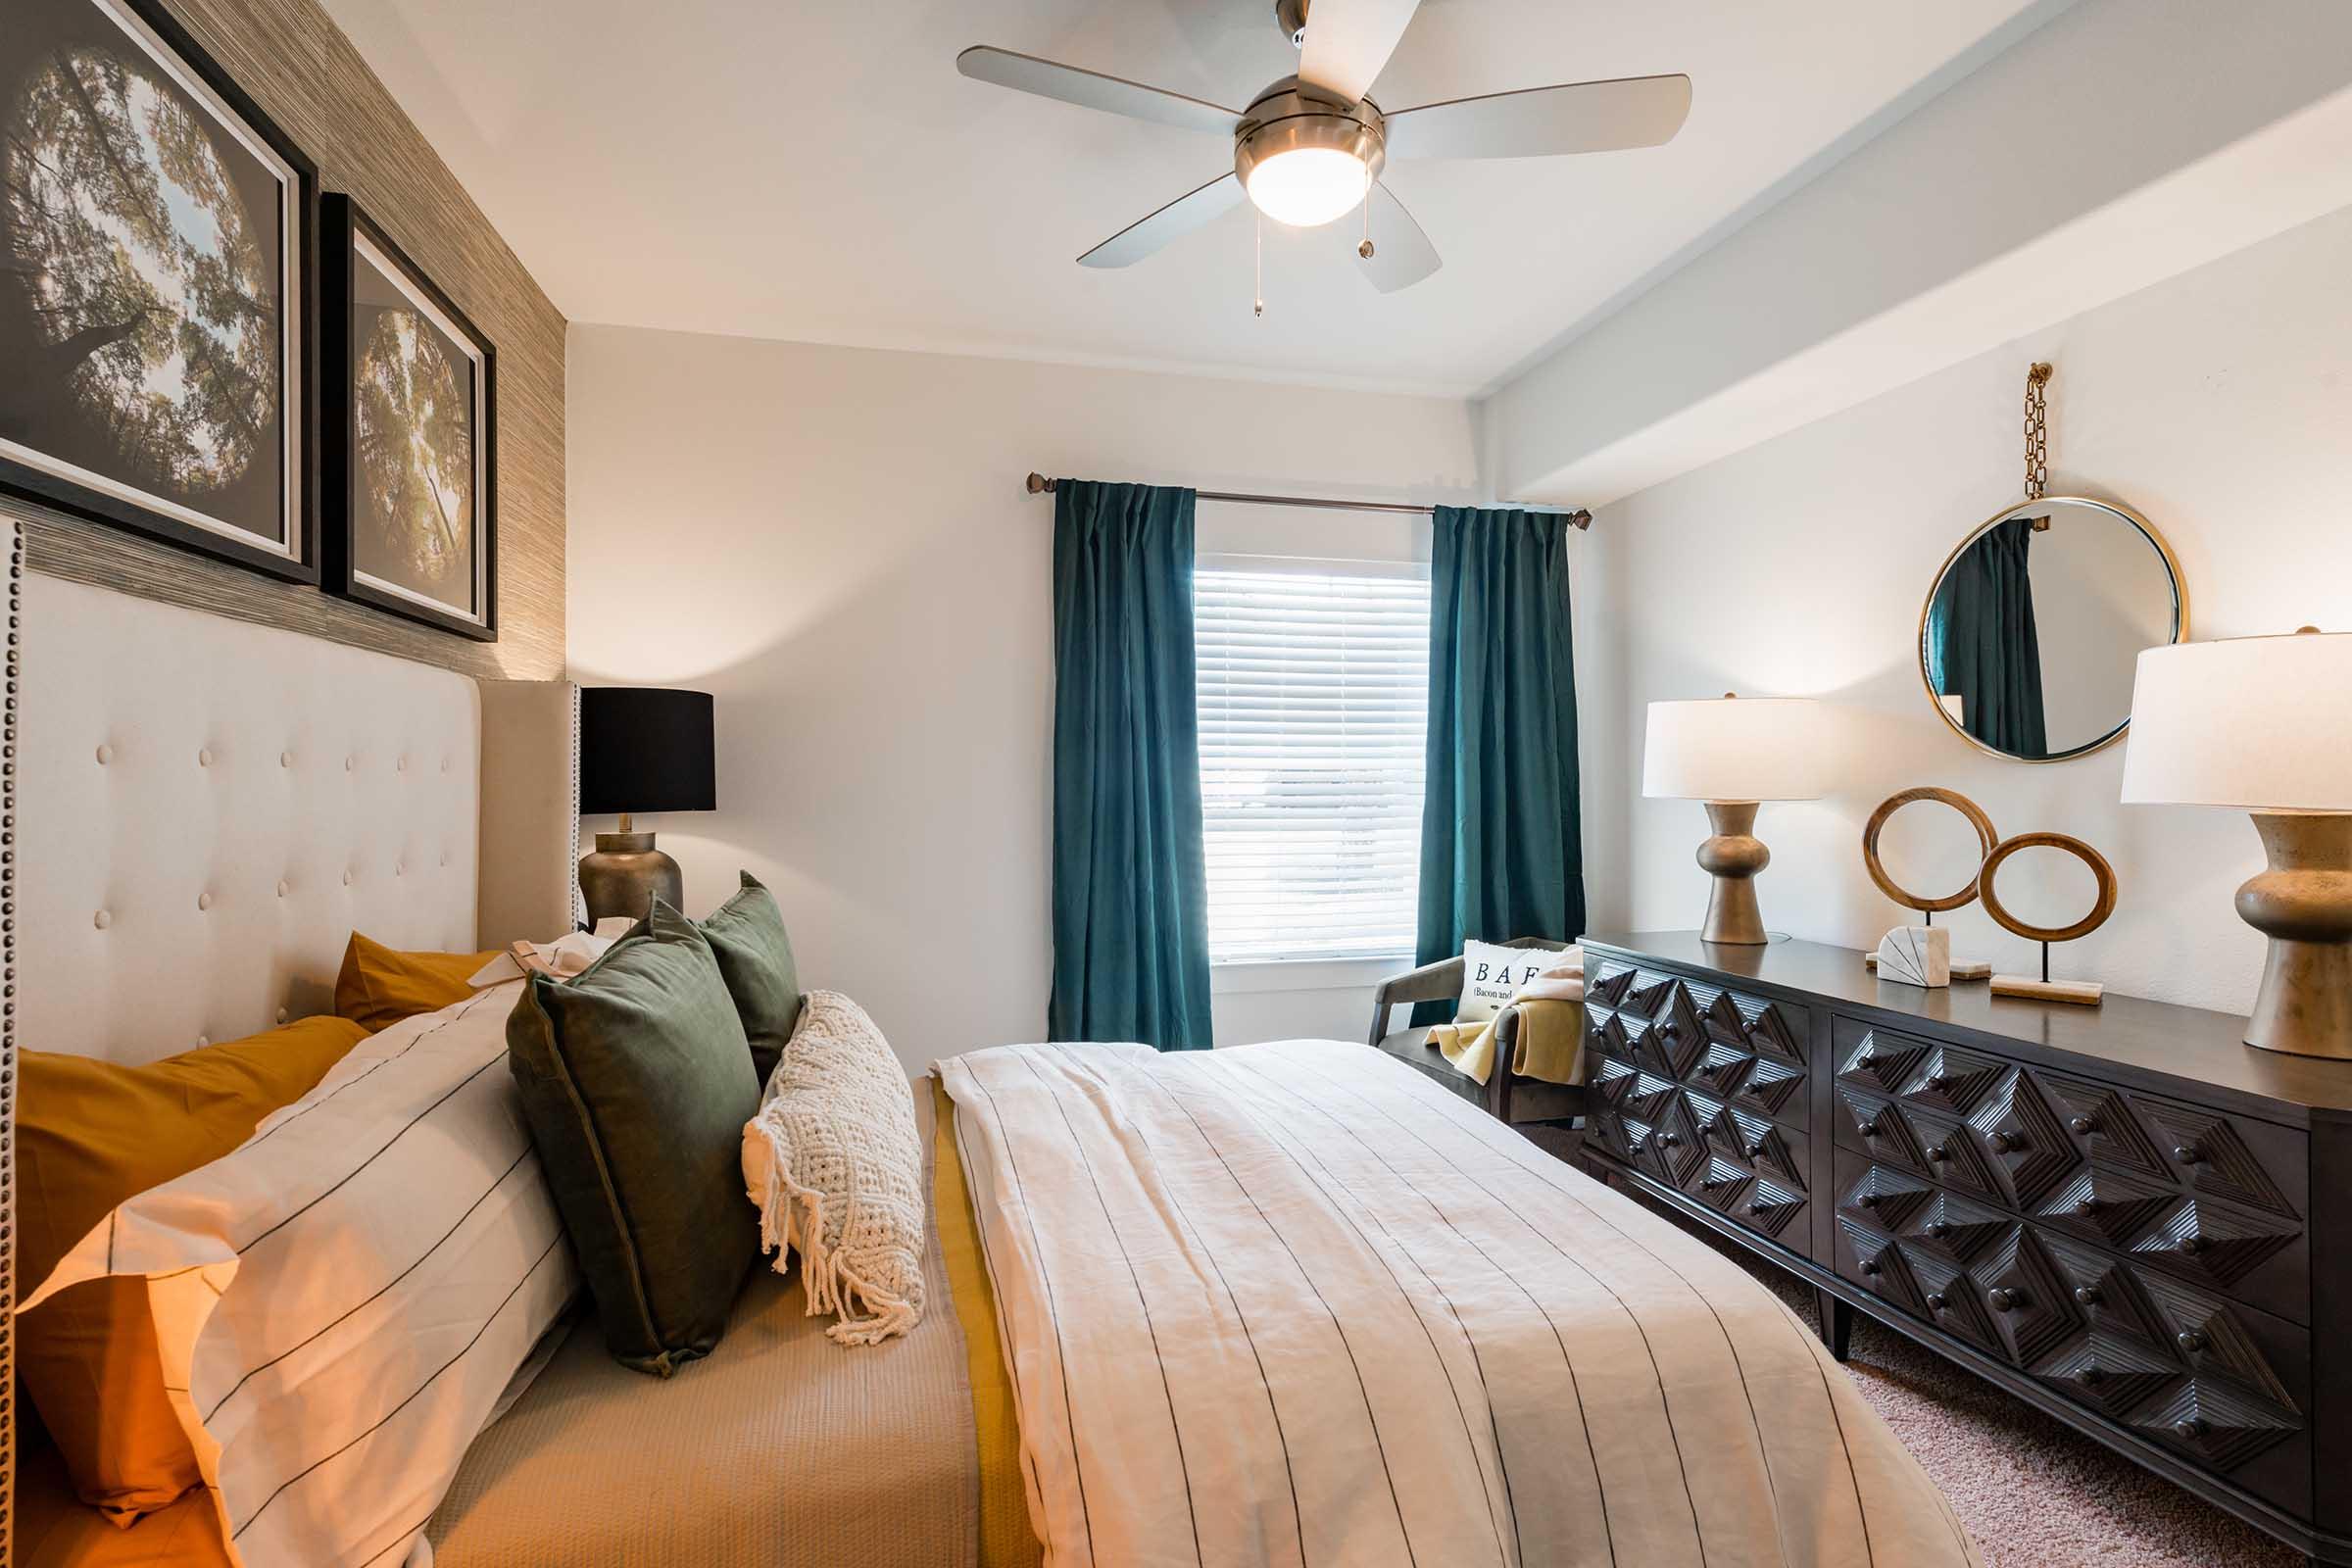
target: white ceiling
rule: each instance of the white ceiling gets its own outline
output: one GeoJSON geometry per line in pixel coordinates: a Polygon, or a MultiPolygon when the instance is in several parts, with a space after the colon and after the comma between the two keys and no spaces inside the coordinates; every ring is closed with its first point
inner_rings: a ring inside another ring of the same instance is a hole
{"type": "Polygon", "coordinates": [[[1694,81],[1685,131],[1665,148],[1610,155],[1490,163],[1399,163],[1386,176],[1445,256],[1445,270],[1417,287],[1383,297],[1354,275],[1352,222],[1302,232],[1265,225],[1265,318],[1251,315],[1252,212],[1245,206],[1125,271],[1081,270],[1074,256],[1231,164],[1227,142],[1010,93],[960,77],[953,63],[961,46],[985,41],[1239,107],[1296,61],[1263,0],[920,0],[854,5],[723,0],[570,0],[560,8],[445,0],[328,0],[324,3],[566,316],[577,320],[767,337],[1174,368],[1459,394],[1493,387],[1935,73],[2033,8],[2029,0],[1426,0],[1373,95],[1388,108],[1557,81],[1685,71],[1694,81]]]}

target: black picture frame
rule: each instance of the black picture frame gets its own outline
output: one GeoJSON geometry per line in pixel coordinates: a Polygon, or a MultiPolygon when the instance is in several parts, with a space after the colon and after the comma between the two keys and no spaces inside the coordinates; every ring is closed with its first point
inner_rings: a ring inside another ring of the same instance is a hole
{"type": "Polygon", "coordinates": [[[320,305],[320,390],[325,437],[323,464],[325,585],[330,592],[463,636],[485,642],[497,641],[497,351],[491,340],[351,197],[331,192],[322,199],[318,225],[324,259],[320,305]],[[361,493],[359,365],[362,348],[356,328],[362,267],[371,268],[442,319],[436,324],[478,357],[472,438],[475,466],[473,530],[477,614],[470,615],[368,574],[359,532],[366,520],[366,503],[361,493]]]}
{"type": "MultiPolygon", "coordinates": [[[[279,186],[280,242],[272,259],[280,285],[276,369],[281,378],[277,414],[282,547],[253,531],[146,490],[120,474],[106,474],[13,439],[0,427],[0,492],[296,583],[319,582],[318,255],[317,233],[320,182],[317,164],[197,42],[159,0],[11,0],[16,4],[93,12],[115,26],[168,74],[181,75],[174,85],[230,137],[248,141],[244,150],[279,186]],[[277,172],[252,150],[251,141],[261,142],[285,168],[277,172]],[[190,91],[189,76],[204,90],[190,91]]],[[[14,111],[0,92],[0,118],[14,111]]],[[[38,64],[28,51],[17,58],[38,64]]]]}

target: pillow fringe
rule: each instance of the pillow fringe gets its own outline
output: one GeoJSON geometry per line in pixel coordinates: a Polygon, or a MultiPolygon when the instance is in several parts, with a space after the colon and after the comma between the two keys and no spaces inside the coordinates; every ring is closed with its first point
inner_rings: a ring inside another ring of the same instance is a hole
{"type": "Polygon", "coordinates": [[[760,1201],[762,1250],[780,1254],[787,1247],[798,1250],[808,1316],[831,1312],[839,1320],[825,1329],[827,1337],[844,1346],[869,1346],[907,1332],[919,1321],[920,1309],[905,1298],[877,1287],[855,1270],[843,1255],[825,1242],[824,1194],[795,1181],[790,1174],[792,1151],[781,1130],[765,1122],[755,1123],[767,1153],[760,1201]],[[853,1318],[853,1300],[866,1315],[853,1318]]]}

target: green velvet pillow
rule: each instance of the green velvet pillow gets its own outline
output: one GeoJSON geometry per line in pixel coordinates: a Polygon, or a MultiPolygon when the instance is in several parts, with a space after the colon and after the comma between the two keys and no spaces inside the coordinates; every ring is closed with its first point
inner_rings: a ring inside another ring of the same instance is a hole
{"type": "Polygon", "coordinates": [[[740,1016],[756,1073],[762,1091],[795,1028],[802,1006],[795,960],[779,908],[770,893],[748,872],[741,872],[739,891],[701,924],[740,1016]]]}
{"type": "Polygon", "coordinates": [[[742,1024],[709,944],[692,921],[658,899],[649,918],[569,982],[532,974],[508,1023],[510,1065],[543,1168],[597,1306],[609,1349],[623,1365],[662,1376],[714,1348],[760,1244],[757,1213],[745,1197],[739,1157],[744,1125],[757,1111],[760,1093],[742,1024]]]}

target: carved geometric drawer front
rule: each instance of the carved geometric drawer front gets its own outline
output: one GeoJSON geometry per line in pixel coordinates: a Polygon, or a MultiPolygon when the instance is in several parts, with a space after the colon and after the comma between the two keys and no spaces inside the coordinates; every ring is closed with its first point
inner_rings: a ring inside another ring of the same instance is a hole
{"type": "Polygon", "coordinates": [[[1809,1205],[1806,1127],[1809,1123],[1802,1051],[1811,1023],[1803,1009],[1603,958],[1588,980],[1585,1041],[1595,1064],[1592,1134],[1597,1144],[1653,1178],[1694,1197],[1744,1227],[1800,1244],[1809,1205]]]}
{"type": "Polygon", "coordinates": [[[1713,1101],[1735,1101],[1744,1109],[1805,1126],[1804,1046],[1812,1025],[1805,1009],[1612,959],[1598,959],[1586,986],[1586,1043],[1600,1054],[1697,1091],[1713,1101]]]}

